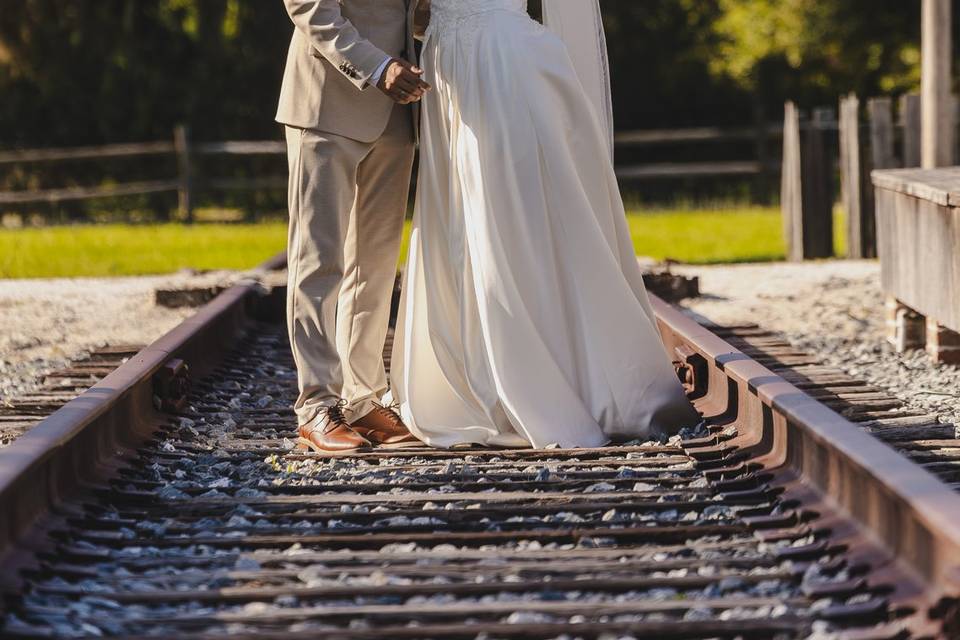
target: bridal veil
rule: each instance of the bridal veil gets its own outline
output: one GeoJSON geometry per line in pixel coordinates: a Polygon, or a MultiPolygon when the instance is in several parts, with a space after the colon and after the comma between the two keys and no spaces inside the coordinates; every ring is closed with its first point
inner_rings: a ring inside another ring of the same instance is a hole
{"type": "Polygon", "coordinates": [[[543,21],[545,26],[561,38],[568,49],[580,82],[591,100],[601,122],[607,132],[611,155],[613,151],[613,118],[610,71],[604,30],[599,0],[543,0],[543,21]]]}

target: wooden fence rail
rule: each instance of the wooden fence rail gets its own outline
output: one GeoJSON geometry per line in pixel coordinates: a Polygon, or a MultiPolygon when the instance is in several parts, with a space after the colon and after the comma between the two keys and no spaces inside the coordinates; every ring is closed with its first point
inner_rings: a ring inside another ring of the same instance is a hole
{"type": "MultiPolygon", "coordinates": [[[[192,142],[187,127],[178,126],[170,141],[165,141],[72,148],[0,151],[0,166],[17,164],[101,160],[142,156],[176,156],[177,175],[160,180],[24,191],[0,191],[0,205],[53,204],[62,202],[161,193],[177,193],[180,218],[192,221],[196,190],[279,190],[286,187],[285,176],[266,176],[251,179],[197,176],[197,160],[204,156],[285,156],[286,148],[284,141],[254,141],[192,142]]],[[[711,127],[664,130],[625,131],[616,134],[617,149],[632,149],[657,146],[676,146],[751,141],[756,145],[757,157],[750,160],[644,163],[616,167],[619,179],[632,181],[733,176],[760,176],[777,174],[781,166],[765,157],[765,151],[771,140],[776,141],[783,133],[779,124],[764,124],[751,127],[727,128],[711,127]]]]}
{"type": "Polygon", "coordinates": [[[146,143],[119,144],[91,147],[38,149],[28,150],[0,151],[0,164],[15,164],[33,162],[62,161],[84,159],[101,159],[131,156],[160,155],[174,153],[174,142],[148,142],[146,143]]]}
{"type": "Polygon", "coordinates": [[[693,142],[720,142],[741,139],[751,139],[757,136],[759,131],[760,135],[775,137],[782,135],[782,127],[778,124],[770,124],[757,127],[724,128],[716,127],[708,127],[664,130],[645,130],[616,132],[615,143],[619,146],[629,146],[652,145],[693,142]]]}
{"type": "Polygon", "coordinates": [[[53,204],[61,202],[164,193],[177,193],[180,215],[184,220],[193,221],[194,191],[200,187],[216,190],[282,189],[288,182],[284,176],[261,177],[250,179],[226,178],[210,178],[198,182],[193,160],[195,156],[225,155],[229,156],[286,155],[285,143],[281,141],[239,141],[191,143],[188,128],[178,125],[171,142],[147,142],[84,147],[18,150],[0,152],[0,165],[36,163],[101,160],[129,157],[141,157],[163,155],[176,155],[177,174],[175,178],[84,187],[80,186],[38,190],[12,191],[0,191],[0,205],[53,204]]]}
{"type": "Polygon", "coordinates": [[[0,192],[0,205],[26,204],[33,203],[55,203],[74,200],[84,200],[100,198],[173,192],[180,188],[179,180],[156,181],[135,182],[109,186],[87,187],[72,187],[37,191],[7,192],[0,192]]]}
{"type": "Polygon", "coordinates": [[[615,137],[615,143],[618,149],[628,149],[641,147],[670,146],[740,142],[753,142],[755,158],[744,160],[651,163],[636,164],[616,167],[617,177],[622,180],[649,180],[733,176],[766,176],[780,172],[780,164],[769,159],[766,153],[770,141],[779,139],[783,134],[783,127],[778,124],[763,123],[750,127],[706,127],[664,130],[643,130],[618,132],[615,137]]]}

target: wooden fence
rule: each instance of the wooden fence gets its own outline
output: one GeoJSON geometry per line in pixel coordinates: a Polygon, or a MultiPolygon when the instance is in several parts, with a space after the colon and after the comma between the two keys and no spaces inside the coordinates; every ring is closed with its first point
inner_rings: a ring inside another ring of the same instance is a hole
{"type": "Polygon", "coordinates": [[[0,206],[41,203],[55,204],[60,202],[176,192],[178,196],[180,215],[189,222],[193,219],[194,192],[199,188],[226,190],[285,189],[287,183],[286,176],[272,176],[252,179],[210,177],[198,180],[194,160],[195,156],[231,156],[286,155],[285,143],[281,141],[235,141],[191,144],[187,127],[180,126],[175,129],[173,139],[168,142],[153,142],[73,148],[20,150],[0,152],[0,166],[18,164],[59,162],[79,160],[100,161],[108,159],[171,155],[176,157],[177,175],[173,178],[85,187],[73,187],[25,191],[0,191],[0,206]]]}
{"type": "MultiPolygon", "coordinates": [[[[281,175],[256,178],[228,178],[203,176],[197,169],[198,159],[209,156],[285,156],[285,143],[281,141],[241,141],[196,143],[191,141],[187,127],[176,128],[170,141],[74,148],[0,151],[0,166],[71,161],[96,162],[111,159],[156,156],[175,156],[177,175],[153,180],[90,186],[76,186],[38,190],[0,191],[0,207],[67,202],[162,193],[177,193],[180,219],[192,221],[197,192],[208,190],[235,190],[286,189],[286,177],[281,175]]],[[[779,171],[779,163],[771,162],[769,149],[779,144],[782,127],[768,124],[741,128],[695,128],[667,130],[620,131],[615,138],[618,150],[648,149],[653,147],[687,149],[692,145],[701,145],[746,142],[752,144],[755,154],[754,159],[634,164],[617,167],[617,176],[624,181],[645,181],[666,179],[735,176],[773,178],[779,171]]]]}
{"type": "Polygon", "coordinates": [[[645,163],[617,167],[617,176],[622,180],[647,180],[669,178],[691,178],[713,176],[754,176],[763,179],[776,175],[780,170],[780,163],[771,159],[776,157],[770,151],[771,147],[778,144],[784,129],[778,124],[768,124],[762,123],[751,127],[738,127],[730,128],[710,127],[664,130],[646,130],[618,132],[615,137],[615,143],[618,150],[642,147],[667,146],[675,148],[685,146],[745,142],[752,144],[754,158],[747,160],[726,160],[703,162],[645,163]]]}
{"type": "MultiPolygon", "coordinates": [[[[833,255],[832,215],[838,172],[841,201],[847,214],[848,255],[855,258],[876,256],[874,203],[870,177],[871,169],[920,166],[920,120],[919,97],[911,95],[900,98],[899,118],[895,123],[891,98],[870,99],[863,110],[856,96],[843,97],[837,109],[814,109],[808,116],[787,102],[783,126],[766,124],[735,128],[713,127],[619,132],[616,137],[617,152],[641,149],[644,157],[653,157],[652,148],[699,151],[709,145],[751,145],[753,158],[723,160],[617,165],[617,177],[626,182],[715,177],[753,177],[766,182],[780,174],[784,229],[790,259],[799,260],[833,255]],[[782,163],[775,161],[778,146],[782,146],[782,163]]],[[[25,191],[0,191],[0,207],[62,202],[161,193],[177,193],[181,219],[191,221],[198,190],[285,190],[287,177],[280,175],[251,178],[212,177],[197,171],[198,160],[211,156],[285,156],[286,149],[283,141],[240,141],[193,143],[186,127],[177,127],[170,141],[60,149],[41,149],[0,152],[0,166],[71,161],[91,161],[152,156],[174,156],[177,175],[154,180],[25,191]]]]}
{"type": "MultiPolygon", "coordinates": [[[[833,204],[836,200],[835,175],[840,177],[840,201],[846,214],[847,256],[853,258],[871,258],[877,255],[874,193],[870,176],[872,169],[920,167],[921,128],[920,97],[914,94],[900,97],[895,120],[893,99],[885,97],[867,100],[864,110],[856,95],[847,95],[839,101],[839,119],[833,109],[815,109],[809,117],[803,117],[792,102],[785,106],[781,201],[788,258],[794,260],[833,256],[833,204]],[[838,136],[837,145],[832,140],[833,131],[838,136]]],[[[954,149],[954,157],[960,157],[954,149]]]]}

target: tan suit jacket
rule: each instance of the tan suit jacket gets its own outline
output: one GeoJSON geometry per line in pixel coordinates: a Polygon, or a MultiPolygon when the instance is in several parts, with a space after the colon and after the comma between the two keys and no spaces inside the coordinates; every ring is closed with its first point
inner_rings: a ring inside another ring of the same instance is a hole
{"type": "MultiPolygon", "coordinates": [[[[413,15],[416,0],[283,0],[295,27],[289,50],[276,120],[284,125],[330,133],[362,142],[373,142],[384,132],[395,103],[370,83],[370,79],[387,56],[415,60],[413,15]]],[[[416,132],[418,113],[415,107],[411,109],[416,132]]]]}

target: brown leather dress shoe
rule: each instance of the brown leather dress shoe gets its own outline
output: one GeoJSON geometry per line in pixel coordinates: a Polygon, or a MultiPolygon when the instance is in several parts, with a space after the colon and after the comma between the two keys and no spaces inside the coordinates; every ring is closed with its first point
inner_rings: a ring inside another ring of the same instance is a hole
{"type": "Polygon", "coordinates": [[[376,444],[391,445],[420,442],[417,438],[410,432],[396,411],[391,407],[376,405],[376,408],[361,418],[351,423],[351,427],[358,433],[376,444]]]}
{"type": "Polygon", "coordinates": [[[356,432],[344,418],[342,404],[321,409],[314,418],[299,426],[297,448],[301,450],[311,449],[317,452],[343,452],[360,450],[370,448],[371,442],[356,432]]]}

